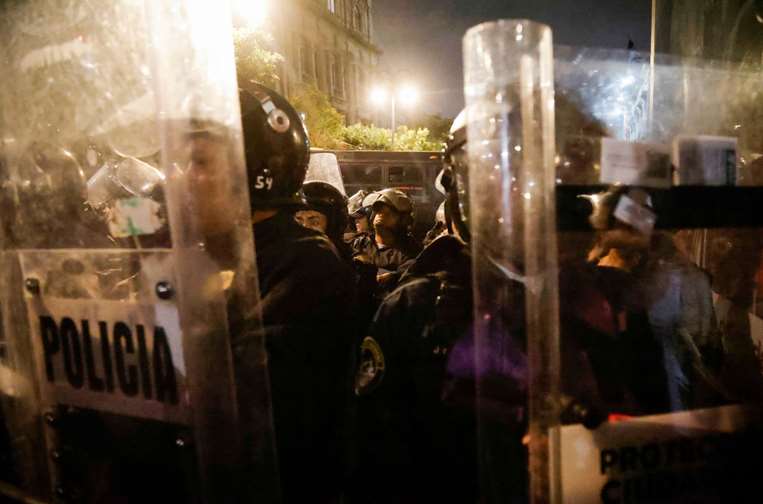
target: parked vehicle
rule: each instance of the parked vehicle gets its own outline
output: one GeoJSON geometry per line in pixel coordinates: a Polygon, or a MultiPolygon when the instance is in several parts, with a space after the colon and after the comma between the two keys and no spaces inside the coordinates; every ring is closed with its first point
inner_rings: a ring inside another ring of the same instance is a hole
{"type": "Polygon", "coordinates": [[[415,203],[415,217],[414,234],[421,239],[433,224],[437,207],[445,197],[434,188],[434,181],[441,168],[441,152],[398,152],[376,151],[334,151],[339,163],[346,192],[348,196],[360,190],[374,191],[386,188],[395,188],[404,191],[415,203]]]}

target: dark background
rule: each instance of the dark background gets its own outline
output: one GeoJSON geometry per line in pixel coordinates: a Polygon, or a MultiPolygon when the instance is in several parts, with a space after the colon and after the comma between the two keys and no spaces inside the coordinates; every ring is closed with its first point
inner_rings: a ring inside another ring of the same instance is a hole
{"type": "Polygon", "coordinates": [[[553,29],[554,44],[625,49],[631,37],[637,51],[649,52],[651,0],[375,0],[374,5],[374,36],[384,52],[381,61],[382,69],[401,73],[417,84],[422,93],[421,101],[417,106],[417,113],[438,113],[451,118],[463,107],[462,59],[461,40],[467,29],[482,22],[502,18],[525,18],[547,24],[553,29]]]}

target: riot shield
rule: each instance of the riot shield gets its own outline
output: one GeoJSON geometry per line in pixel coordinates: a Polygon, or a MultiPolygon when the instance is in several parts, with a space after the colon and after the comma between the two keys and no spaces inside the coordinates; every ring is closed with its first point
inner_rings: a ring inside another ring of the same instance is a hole
{"type": "Polygon", "coordinates": [[[529,493],[534,499],[547,498],[555,476],[549,471],[550,455],[547,434],[557,417],[558,347],[553,153],[554,149],[553,70],[551,30],[546,26],[526,21],[499,21],[473,27],[464,38],[465,85],[469,170],[469,190],[474,298],[474,335],[476,348],[477,412],[479,419],[479,448],[484,494],[489,503],[526,499],[529,493]],[[521,442],[526,431],[528,409],[530,418],[529,439],[530,488],[526,490],[526,454],[521,442]]]}
{"type": "MultiPolygon", "coordinates": [[[[474,28],[465,38],[465,87],[469,117],[469,153],[474,266],[475,336],[482,347],[475,362],[484,375],[511,377],[528,395],[527,451],[532,502],[711,502],[758,501],[760,468],[756,461],[761,435],[761,329],[758,297],[761,265],[760,172],[760,69],[661,57],[651,59],[635,52],[555,48],[554,75],[555,100],[542,90],[543,74],[551,79],[542,35],[525,24],[504,22],[474,28]],[[553,102],[555,125],[539,110],[553,102]],[[549,158],[546,147],[555,143],[557,153],[549,158]]],[[[483,481],[494,482],[509,476],[509,465],[496,449],[514,449],[503,437],[517,435],[480,408],[480,442],[483,481]]],[[[493,406],[499,392],[485,378],[477,400],[493,406]]],[[[496,488],[497,501],[515,494],[510,488],[496,488]]]]}
{"type": "Polygon", "coordinates": [[[105,3],[73,0],[61,2],[36,1],[4,3],[0,32],[6,75],[0,95],[2,143],[2,239],[0,293],[2,328],[0,363],[0,494],[19,499],[78,501],[187,502],[276,498],[271,439],[271,422],[249,206],[243,159],[230,18],[226,3],[127,0],[105,3]],[[237,354],[237,341],[248,340],[246,356],[237,354]]]}
{"type": "Polygon", "coordinates": [[[346,193],[341,172],[336,155],[331,152],[313,152],[310,157],[310,161],[307,173],[306,172],[305,183],[315,181],[328,183],[334,187],[346,196],[346,193]]]}

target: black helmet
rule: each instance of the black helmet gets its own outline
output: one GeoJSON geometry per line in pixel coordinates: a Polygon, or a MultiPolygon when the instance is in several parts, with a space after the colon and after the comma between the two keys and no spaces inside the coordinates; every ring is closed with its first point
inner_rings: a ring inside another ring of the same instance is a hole
{"type": "Polygon", "coordinates": [[[304,204],[304,199],[301,190],[309,162],[310,150],[307,132],[302,120],[296,110],[279,94],[263,86],[252,83],[247,85],[245,89],[240,89],[240,101],[246,164],[249,183],[252,208],[269,208],[287,205],[304,204]]]}
{"type": "Polygon", "coordinates": [[[319,181],[312,181],[304,184],[303,189],[304,195],[307,202],[307,208],[320,212],[326,216],[328,224],[327,223],[326,235],[334,241],[340,240],[349,222],[349,217],[347,207],[347,199],[340,191],[330,184],[319,181]]]}
{"type": "Polygon", "coordinates": [[[470,240],[469,223],[469,207],[468,164],[466,147],[467,143],[466,113],[464,109],[453,122],[443,155],[443,171],[437,176],[436,186],[446,194],[445,204],[446,222],[449,228],[455,227],[461,237],[465,240],[470,240]]]}

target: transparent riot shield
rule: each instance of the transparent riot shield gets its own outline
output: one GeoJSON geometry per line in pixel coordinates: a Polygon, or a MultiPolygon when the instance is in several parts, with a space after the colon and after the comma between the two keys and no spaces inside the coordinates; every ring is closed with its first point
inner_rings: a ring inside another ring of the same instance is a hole
{"type": "Polygon", "coordinates": [[[548,467],[553,460],[547,435],[557,419],[558,348],[554,190],[554,99],[551,31],[548,27],[524,21],[499,21],[473,27],[464,37],[465,89],[466,96],[474,297],[474,328],[477,382],[477,411],[479,418],[479,447],[483,492],[488,502],[520,501],[531,495],[537,502],[548,498],[554,478],[548,467]],[[527,458],[522,438],[529,446],[530,487],[526,488],[527,458]],[[529,410],[529,436],[525,437],[529,410]]]}
{"type": "Polygon", "coordinates": [[[107,3],[75,0],[14,2],[3,4],[0,25],[5,76],[0,94],[2,205],[0,387],[0,494],[11,498],[43,501],[216,502],[226,500],[274,500],[277,494],[271,440],[271,422],[249,207],[245,180],[230,17],[226,3],[121,0],[107,3]]]}
{"type": "MultiPolygon", "coordinates": [[[[525,376],[528,409],[527,448],[531,501],[536,502],[612,503],[639,502],[724,502],[759,501],[761,419],[762,378],[759,294],[761,262],[760,124],[760,69],[662,57],[650,58],[634,52],[554,48],[554,124],[538,111],[552,99],[543,90],[543,74],[551,80],[543,34],[523,23],[502,22],[475,27],[465,38],[466,97],[469,114],[469,151],[474,263],[475,335],[482,348],[476,364],[489,376],[495,368],[525,376]],[[527,370],[509,357],[517,350],[506,342],[526,344],[527,370]],[[556,155],[549,158],[546,148],[552,144],[556,132],[556,155]]],[[[501,500],[517,493],[496,483],[510,478],[502,435],[517,436],[481,408],[480,441],[483,483],[499,489],[501,500]]],[[[484,405],[494,403],[496,391],[485,378],[477,396],[484,405]]]]}
{"type": "Polygon", "coordinates": [[[755,300],[760,267],[760,138],[760,69],[658,56],[651,65],[645,54],[559,48],[555,65],[557,100],[557,206],[560,250],[561,391],[576,403],[576,411],[563,416],[559,433],[560,501],[569,502],[719,502],[759,500],[759,491],[753,483],[761,477],[755,446],[760,446],[761,365],[755,300]]]}
{"type": "Polygon", "coordinates": [[[330,152],[313,152],[310,157],[310,161],[307,173],[306,172],[305,183],[315,181],[328,183],[337,189],[346,196],[342,175],[336,155],[330,152]]]}

